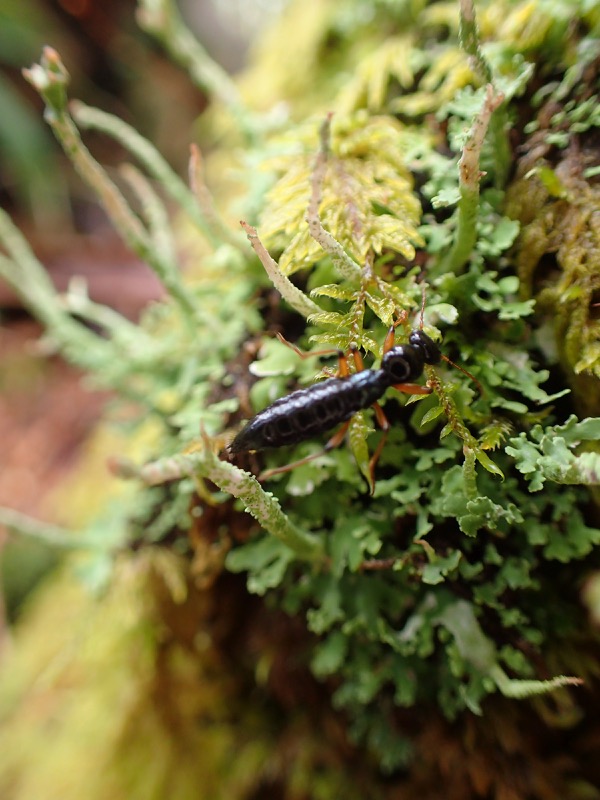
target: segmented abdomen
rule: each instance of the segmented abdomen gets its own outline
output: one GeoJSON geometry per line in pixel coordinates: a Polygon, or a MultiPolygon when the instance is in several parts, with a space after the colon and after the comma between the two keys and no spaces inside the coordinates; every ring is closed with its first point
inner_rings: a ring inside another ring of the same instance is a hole
{"type": "Polygon", "coordinates": [[[332,378],[304,389],[298,390],[276,401],[257,415],[235,438],[229,447],[231,453],[292,445],[327,432],[347,420],[359,410],[371,406],[383,393],[387,385],[379,371],[366,370],[344,378],[332,378]]]}

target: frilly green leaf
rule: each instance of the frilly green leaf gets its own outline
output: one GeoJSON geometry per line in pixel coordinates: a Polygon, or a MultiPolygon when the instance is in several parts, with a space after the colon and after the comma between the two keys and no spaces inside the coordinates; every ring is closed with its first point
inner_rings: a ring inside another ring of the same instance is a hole
{"type": "Polygon", "coordinates": [[[533,492],[541,490],[547,480],[561,484],[598,485],[600,481],[600,454],[594,451],[577,454],[572,450],[582,443],[597,441],[600,437],[600,418],[588,418],[579,423],[572,416],[564,426],[554,426],[543,431],[540,426],[536,426],[528,437],[527,433],[523,432],[509,440],[509,444],[505,449],[506,453],[514,458],[516,467],[529,480],[529,489],[533,492]]]}
{"type": "Polygon", "coordinates": [[[259,595],[263,595],[270,589],[279,585],[287,568],[294,560],[293,551],[280,541],[272,537],[264,537],[248,543],[228,553],[226,560],[226,567],[233,572],[248,571],[248,587],[250,591],[259,595]]]}

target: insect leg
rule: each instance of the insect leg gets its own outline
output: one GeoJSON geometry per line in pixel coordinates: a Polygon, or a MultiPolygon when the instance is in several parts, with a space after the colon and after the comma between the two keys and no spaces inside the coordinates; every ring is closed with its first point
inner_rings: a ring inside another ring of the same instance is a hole
{"type": "Polygon", "coordinates": [[[350,373],[346,357],[342,350],[331,348],[322,350],[307,352],[303,351],[294,344],[285,339],[281,333],[276,332],[277,339],[295,352],[302,360],[314,357],[328,356],[336,354],[338,358],[338,366],[337,377],[347,377],[350,373]]]}
{"type": "MultiPolygon", "coordinates": [[[[377,402],[373,404],[378,424],[383,429],[383,435],[369,463],[371,479],[371,494],[373,494],[374,488],[374,470],[386,442],[388,435],[391,426],[380,405],[377,402]]],[[[417,395],[427,395],[432,393],[431,387],[417,384],[395,384],[393,388],[405,393],[417,395]]]]}
{"type": "Polygon", "coordinates": [[[395,329],[406,321],[408,315],[406,311],[402,311],[399,316],[395,323],[392,324],[389,329],[384,340],[382,352],[384,354],[388,352],[394,346],[395,342],[395,329]]]}
{"type": "Polygon", "coordinates": [[[328,441],[322,450],[286,465],[264,471],[258,476],[258,481],[263,481],[275,475],[284,473],[290,471],[315,459],[322,456],[330,450],[335,448],[342,444],[351,421],[346,421],[339,429],[328,441]]]}
{"type": "Polygon", "coordinates": [[[362,357],[357,347],[353,345],[350,350],[354,363],[356,371],[359,372],[363,371],[365,369],[362,357]]]}
{"type": "Polygon", "coordinates": [[[291,349],[302,359],[307,359],[313,357],[327,356],[332,355],[339,354],[339,349],[331,348],[320,350],[307,352],[302,350],[294,344],[288,341],[280,332],[276,332],[276,335],[280,342],[291,349]]]}
{"type": "Polygon", "coordinates": [[[376,401],[373,406],[378,424],[382,428],[383,434],[378,445],[373,454],[369,462],[370,482],[370,494],[373,496],[375,484],[374,474],[376,465],[386,443],[389,431],[391,426],[380,405],[376,401]]]}
{"type": "Polygon", "coordinates": [[[432,388],[427,385],[412,384],[408,383],[406,384],[394,384],[393,387],[397,390],[404,393],[416,395],[427,395],[432,393],[432,388]]]}
{"type": "Polygon", "coordinates": [[[388,330],[383,345],[383,354],[387,353],[394,345],[395,341],[395,327],[393,324],[388,330]]]}
{"type": "Polygon", "coordinates": [[[345,355],[342,351],[337,351],[338,359],[338,368],[337,377],[347,377],[350,375],[350,371],[347,359],[345,355]]]}

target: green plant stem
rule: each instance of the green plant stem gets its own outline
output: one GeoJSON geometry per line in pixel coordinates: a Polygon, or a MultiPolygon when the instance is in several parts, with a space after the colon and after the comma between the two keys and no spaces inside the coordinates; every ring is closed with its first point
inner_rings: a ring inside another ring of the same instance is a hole
{"type": "Polygon", "coordinates": [[[270,535],[274,536],[289,547],[299,558],[311,561],[322,561],[325,557],[324,545],[319,538],[302,530],[292,523],[282,510],[278,500],[271,493],[265,492],[254,476],[217,457],[212,451],[210,441],[206,437],[203,452],[177,455],[146,464],[139,471],[139,477],[148,484],[154,485],[188,476],[198,475],[213,482],[223,491],[241,500],[244,504],[247,512],[251,514],[270,535]]]}
{"type": "Polygon", "coordinates": [[[489,670],[489,674],[503,696],[516,699],[524,699],[528,697],[544,694],[565,686],[577,686],[581,685],[585,682],[580,678],[572,676],[559,676],[546,680],[539,681],[535,680],[513,679],[509,678],[504,671],[497,663],[489,670]]]}
{"type": "Polygon", "coordinates": [[[181,281],[176,265],[164,262],[157,254],[151,237],[118,189],[82,142],[77,129],[67,110],[66,93],[69,77],[59,56],[52,48],[45,47],[40,64],[24,71],[24,76],[40,94],[46,103],[45,117],[62,147],[78,172],[97,194],[116,228],[128,246],[150,265],[175,301],[190,328],[195,330],[200,312],[193,301],[192,296],[181,281]]]}
{"type": "Polygon", "coordinates": [[[109,338],[109,341],[119,347],[122,356],[125,351],[130,364],[143,365],[148,368],[158,360],[167,356],[167,346],[150,335],[145,330],[116,311],[108,306],[92,301],[88,295],[86,280],[80,277],[73,277],[70,282],[66,292],[56,298],[63,308],[93,324],[98,325],[109,338]]]}
{"type": "Polygon", "coordinates": [[[215,231],[221,240],[230,244],[242,253],[245,258],[247,254],[247,247],[242,238],[238,236],[237,232],[232,231],[221,216],[216,207],[214,199],[206,184],[204,170],[204,165],[201,150],[195,143],[191,143],[189,165],[188,171],[190,188],[202,215],[207,222],[215,231]]]}
{"type": "Polygon", "coordinates": [[[342,246],[323,226],[319,214],[319,209],[322,198],[322,188],[327,166],[329,143],[331,115],[328,115],[320,128],[320,146],[315,162],[311,183],[311,195],[307,211],[306,218],[311,236],[330,256],[334,265],[342,278],[351,281],[361,280],[362,272],[360,267],[346,252],[342,246]]]}
{"type": "Polygon", "coordinates": [[[460,0],[459,35],[459,41],[462,48],[470,57],[474,70],[481,78],[486,83],[492,83],[493,78],[491,68],[488,62],[483,55],[480,45],[480,37],[473,0],[460,0]]]}
{"type": "Polygon", "coordinates": [[[502,94],[497,94],[492,85],[488,83],[482,109],[475,118],[459,162],[459,186],[460,196],[457,213],[457,224],[453,246],[447,256],[439,262],[435,269],[437,274],[460,274],[468,261],[477,241],[477,224],[480,190],[480,158],[481,152],[492,114],[504,99],[502,94]]]}
{"type": "Polygon", "coordinates": [[[224,242],[234,244],[239,250],[243,245],[242,240],[236,240],[233,232],[229,230],[213,209],[212,214],[207,215],[194,194],[171,168],[164,158],[149,141],[140,135],[137,131],[122,120],[101,110],[86,105],[79,101],[71,101],[70,108],[74,119],[80,128],[97,130],[110,136],[123,145],[164,188],[179,205],[215,249],[224,242]]]}
{"type": "Polygon", "coordinates": [[[502,478],[504,477],[502,471],[482,448],[477,440],[465,425],[455,403],[445,390],[436,370],[430,366],[425,366],[429,385],[437,396],[441,406],[448,421],[445,429],[446,433],[451,431],[464,442],[463,450],[465,455],[465,463],[463,472],[465,484],[465,493],[469,499],[474,499],[478,494],[473,458],[477,460],[488,472],[502,478]]]}
{"type": "Polygon", "coordinates": [[[96,192],[112,221],[128,246],[140,255],[144,255],[150,245],[142,224],[132,211],[122,195],[82,142],[76,128],[68,114],[52,110],[45,116],[56,137],[79,174],[96,192]]]}
{"type": "Polygon", "coordinates": [[[427,376],[427,384],[431,387],[438,398],[446,416],[450,429],[464,442],[466,446],[474,450],[478,448],[478,444],[475,438],[464,424],[454,402],[445,390],[441,381],[434,368],[426,365],[425,369],[427,376]]]}
{"type": "Polygon", "coordinates": [[[558,676],[545,681],[514,679],[510,679],[498,663],[496,649],[493,643],[485,635],[474,612],[473,605],[463,600],[459,600],[447,605],[438,617],[438,622],[450,631],[463,658],[491,678],[504,696],[520,699],[535,695],[543,694],[566,685],[580,685],[584,682],[580,678],[568,676],[558,676]]]}
{"type": "Polygon", "coordinates": [[[282,273],[278,265],[270,255],[258,236],[256,229],[245,222],[239,221],[246,234],[251,245],[264,267],[270,280],[286,302],[300,314],[307,319],[311,316],[323,310],[311,300],[282,273]]]}
{"type": "Polygon", "coordinates": [[[465,495],[468,500],[474,500],[479,494],[476,479],[477,478],[475,466],[476,459],[474,451],[470,447],[466,446],[463,448],[465,459],[463,466],[463,475],[465,495]]]}
{"type": "Polygon", "coordinates": [[[72,361],[90,370],[97,371],[106,360],[114,355],[112,345],[72,318],[66,311],[49,277],[41,263],[37,260],[24,237],[6,213],[0,209],[0,241],[8,252],[10,257],[0,255],[0,275],[11,285],[28,309],[41,321],[56,344],[72,361]]]}
{"type": "Polygon", "coordinates": [[[40,521],[23,513],[4,507],[0,507],[0,525],[4,525],[8,530],[25,537],[53,547],[69,549],[75,549],[88,548],[97,549],[99,544],[98,540],[92,541],[76,535],[61,527],[40,521]]]}
{"type": "MultiPolygon", "coordinates": [[[[493,83],[493,72],[481,49],[479,32],[473,0],[460,0],[459,41],[461,46],[470,57],[474,70],[486,84],[493,83]]],[[[510,147],[507,134],[508,128],[508,117],[506,104],[498,108],[497,113],[492,115],[489,126],[489,132],[495,159],[495,170],[494,179],[496,187],[503,187],[506,180],[510,163],[510,147]]]]}
{"type": "Polygon", "coordinates": [[[168,213],[164,204],[145,175],[132,165],[127,163],[120,166],[120,173],[129,184],[135,193],[141,205],[141,215],[144,220],[149,234],[153,242],[157,258],[164,263],[176,263],[176,250],[171,229],[169,225],[168,213]]]}
{"type": "Polygon", "coordinates": [[[250,143],[256,138],[257,127],[252,116],[241,100],[236,86],[224,69],[214,61],[185,25],[172,0],[138,0],[137,19],[140,26],[159,41],[175,62],[181,65],[188,73],[194,84],[204,91],[212,98],[216,98],[224,104],[238,123],[239,127],[250,143]]]}
{"type": "Polygon", "coordinates": [[[114,311],[90,301],[84,288],[74,280],[65,295],[58,295],[42,264],[36,259],[28,243],[7,214],[0,208],[0,241],[9,255],[0,255],[0,274],[13,288],[24,304],[44,326],[49,340],[71,362],[95,375],[104,386],[113,386],[125,397],[162,416],[161,411],[154,405],[150,396],[137,390],[134,381],[121,380],[122,370],[115,377],[111,370],[116,362],[125,364],[124,371],[131,371],[140,364],[144,369],[161,354],[163,347],[138,327],[114,311]],[[111,334],[109,339],[97,334],[72,317],[73,313],[98,324],[111,334]]]}

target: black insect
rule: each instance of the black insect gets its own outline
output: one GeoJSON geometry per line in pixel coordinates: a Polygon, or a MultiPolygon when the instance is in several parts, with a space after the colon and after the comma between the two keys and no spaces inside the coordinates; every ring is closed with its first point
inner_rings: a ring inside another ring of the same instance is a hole
{"type": "MultiPolygon", "coordinates": [[[[370,462],[371,479],[391,425],[377,402],[390,386],[409,394],[431,394],[431,387],[413,383],[422,375],[425,364],[435,365],[444,357],[435,342],[421,329],[411,331],[407,344],[394,345],[394,325],[389,330],[384,343],[381,365],[378,369],[365,369],[357,348],[351,350],[357,371],[351,374],[346,357],[338,351],[339,366],[338,375],[280,398],[253,418],[237,435],[229,446],[230,453],[279,447],[294,444],[324,434],[338,425],[343,425],[325,445],[325,451],[332,449],[343,441],[352,416],[360,410],[373,406],[380,426],[384,434],[370,462]]],[[[287,471],[320,455],[316,453],[294,463],[263,473],[261,477],[265,478],[277,473],[287,471]]]]}

